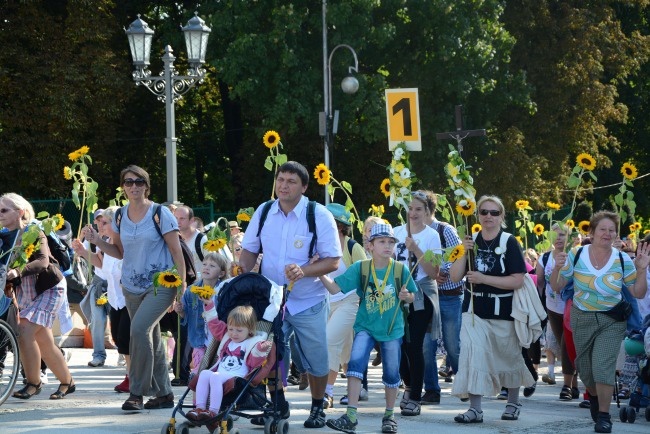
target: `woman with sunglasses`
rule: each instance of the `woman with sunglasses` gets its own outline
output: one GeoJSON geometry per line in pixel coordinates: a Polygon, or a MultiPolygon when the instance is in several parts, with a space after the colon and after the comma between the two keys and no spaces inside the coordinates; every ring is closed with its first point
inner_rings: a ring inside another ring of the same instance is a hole
{"type": "Polygon", "coordinates": [[[476,245],[476,253],[468,269],[467,253],[452,264],[450,272],[451,281],[458,282],[465,276],[473,291],[466,291],[463,304],[459,369],[453,384],[452,394],[464,400],[469,398],[470,406],[466,412],[458,414],[454,419],[458,423],[481,423],[483,419],[481,400],[482,395],[495,396],[503,386],[508,389],[508,401],[501,420],[517,420],[520,412],[519,393],[520,386],[530,386],[535,382],[522,358],[522,350],[511,315],[514,290],[522,288],[526,267],[518,241],[510,234],[504,235],[505,244],[501,240],[504,227],[505,208],[497,196],[482,196],[477,203],[478,218],[482,228],[475,240],[467,235],[463,243],[466,252],[473,252],[476,245]]]}
{"type": "Polygon", "coordinates": [[[185,265],[179,240],[177,220],[166,206],[160,206],[160,236],[153,217],[154,203],[149,199],[150,183],[148,172],[138,166],[130,165],[120,173],[120,183],[129,201],[122,209],[120,222],[112,221],[114,234],[110,243],[102,240],[90,225],[85,228],[83,234],[88,241],[96,245],[106,254],[123,260],[121,283],[126,305],[131,321],[129,352],[131,358],[128,375],[129,379],[130,395],[121,408],[126,411],[149,409],[170,408],[174,407],[174,396],[169,378],[164,346],[160,334],[159,321],[171,306],[177,293],[177,288],[158,287],[154,293],[153,274],[168,269],[175,265],[182,282],[182,290],[185,290],[185,265]],[[151,399],[143,405],[143,395],[154,395],[151,399]]]}
{"type": "Polygon", "coordinates": [[[425,261],[416,264],[428,250],[437,253],[441,253],[441,242],[438,232],[427,225],[434,210],[426,194],[420,190],[412,193],[412,200],[408,208],[409,225],[403,225],[395,228],[395,235],[398,241],[395,247],[396,260],[413,270],[411,274],[418,289],[414,302],[409,304],[408,326],[409,338],[403,340],[400,373],[406,386],[403,398],[400,403],[401,414],[405,416],[416,416],[420,414],[425,364],[423,350],[425,334],[430,330],[432,340],[441,337],[441,319],[436,278],[440,268],[425,261]]]}
{"type": "MultiPolygon", "coordinates": [[[[39,248],[32,253],[23,269],[11,268],[16,257],[11,253],[7,262],[9,266],[6,275],[6,282],[12,282],[20,311],[20,321],[18,327],[18,340],[21,362],[25,372],[26,386],[12,395],[20,399],[28,399],[41,392],[42,385],[41,378],[41,358],[61,383],[56,392],[50,395],[50,400],[61,399],[75,391],[76,387],[61,350],[56,346],[52,332],[53,323],[61,307],[65,302],[67,284],[57,263],[49,260],[51,256],[45,234],[40,230],[39,239],[39,248]]],[[[13,246],[21,246],[23,232],[33,221],[35,215],[32,205],[20,195],[13,193],[6,193],[0,197],[0,228],[16,235],[4,239],[14,238],[13,246]]]]}

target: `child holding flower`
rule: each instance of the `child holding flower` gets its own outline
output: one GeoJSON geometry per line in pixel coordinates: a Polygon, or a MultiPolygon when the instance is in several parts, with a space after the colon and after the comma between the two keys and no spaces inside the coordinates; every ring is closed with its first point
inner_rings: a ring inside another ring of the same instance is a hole
{"type": "Polygon", "coordinates": [[[201,280],[193,285],[184,293],[180,302],[174,301],[174,309],[182,319],[182,325],[187,325],[188,331],[188,341],[193,349],[192,354],[192,373],[197,375],[199,365],[206,350],[209,339],[209,334],[206,329],[206,323],[203,316],[203,303],[200,299],[210,299],[214,293],[214,288],[224,279],[228,278],[230,267],[230,261],[220,254],[214,252],[210,252],[204,257],[202,269],[201,280]]]}

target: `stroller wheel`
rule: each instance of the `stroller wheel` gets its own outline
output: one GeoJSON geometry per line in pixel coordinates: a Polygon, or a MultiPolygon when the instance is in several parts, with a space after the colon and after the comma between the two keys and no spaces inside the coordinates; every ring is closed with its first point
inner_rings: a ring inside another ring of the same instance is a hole
{"type": "Polygon", "coordinates": [[[288,434],[289,430],[289,421],[285,419],[282,419],[278,421],[277,426],[277,433],[282,434],[288,434]]]}
{"type": "Polygon", "coordinates": [[[183,434],[189,434],[190,429],[191,425],[185,422],[184,422],[180,424],[179,424],[176,430],[176,433],[183,434]]]}
{"type": "Polygon", "coordinates": [[[240,433],[239,429],[235,428],[232,428],[234,429],[228,431],[229,433],[230,434],[240,434],[240,433]]]}
{"type": "Polygon", "coordinates": [[[627,410],[627,406],[624,406],[620,408],[619,413],[619,417],[620,421],[624,423],[627,422],[627,416],[628,418],[627,410]]]}
{"type": "Polygon", "coordinates": [[[161,431],[161,434],[171,434],[175,433],[175,429],[174,425],[170,423],[166,423],[163,427],[161,431]]]}
{"type": "Polygon", "coordinates": [[[289,421],[285,419],[281,419],[276,421],[272,418],[268,418],[265,423],[264,432],[266,434],[288,434],[289,430],[289,421]]]}
{"type": "Polygon", "coordinates": [[[634,423],[636,419],[636,413],[635,409],[631,407],[627,407],[627,417],[628,423],[634,423]]]}

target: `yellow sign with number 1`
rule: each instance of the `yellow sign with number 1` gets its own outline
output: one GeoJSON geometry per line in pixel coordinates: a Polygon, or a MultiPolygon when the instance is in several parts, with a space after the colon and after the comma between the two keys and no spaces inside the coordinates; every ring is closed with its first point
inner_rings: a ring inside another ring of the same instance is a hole
{"type": "Polygon", "coordinates": [[[418,88],[411,88],[407,89],[385,89],[389,150],[393,150],[398,143],[405,142],[409,151],[421,151],[422,147],[421,142],[419,115],[418,88]]]}

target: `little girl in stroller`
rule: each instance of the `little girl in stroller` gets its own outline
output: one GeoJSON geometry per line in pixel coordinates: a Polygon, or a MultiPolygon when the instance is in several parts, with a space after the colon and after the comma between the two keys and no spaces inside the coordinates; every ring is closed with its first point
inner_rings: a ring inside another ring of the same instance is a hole
{"type": "Polygon", "coordinates": [[[193,421],[205,421],[216,417],[219,412],[223,397],[223,385],[229,379],[235,377],[245,377],[251,369],[261,365],[270,351],[272,343],[266,340],[261,332],[256,332],[257,318],[252,306],[238,306],[231,311],[227,319],[227,331],[222,340],[218,350],[218,361],[209,369],[201,371],[196,387],[196,408],[187,413],[186,418],[193,421]],[[207,404],[209,395],[209,410],[207,404]]]}

